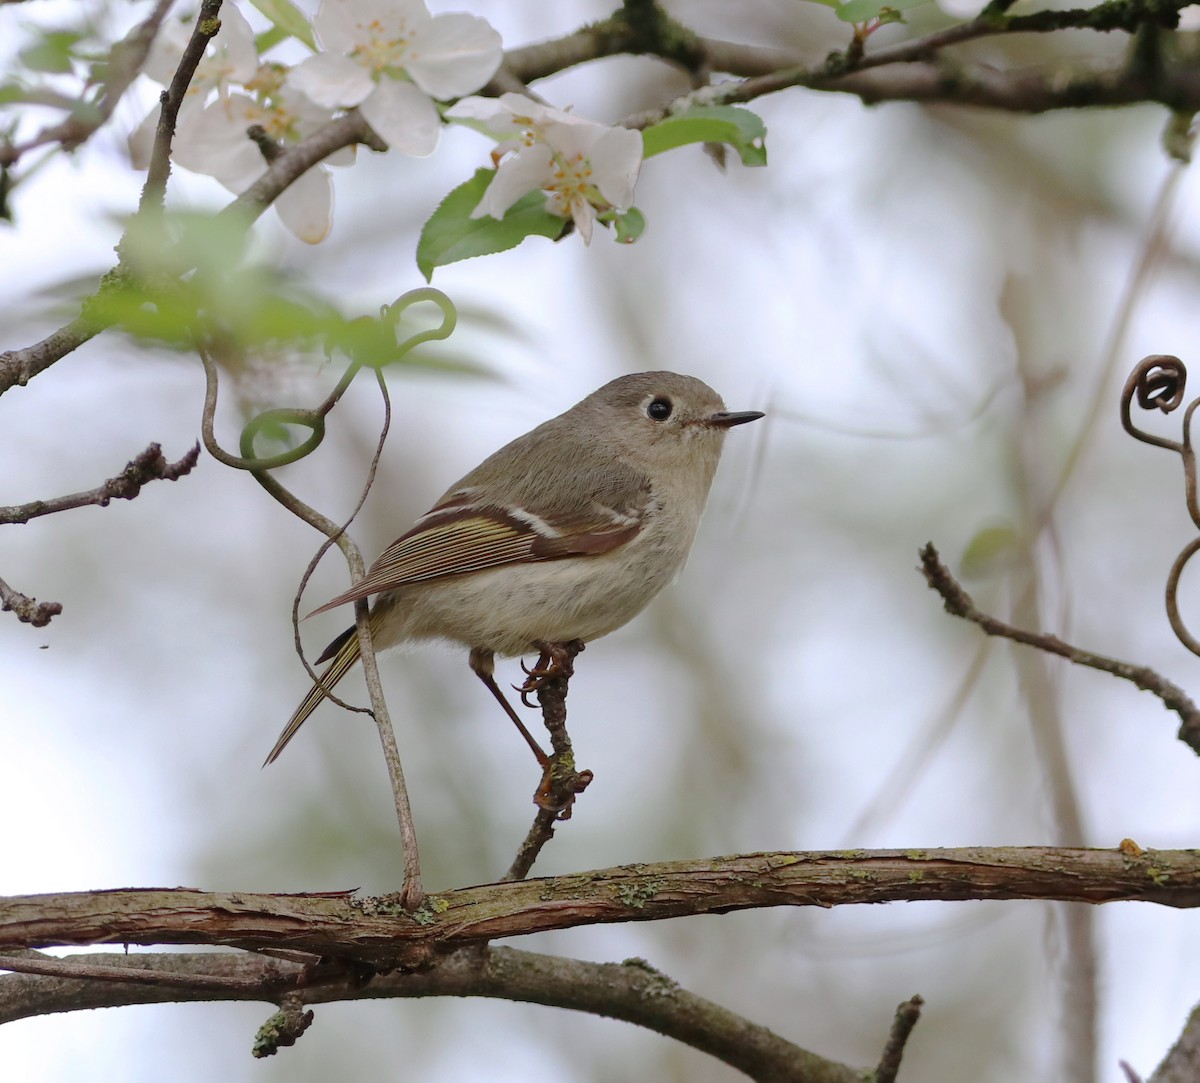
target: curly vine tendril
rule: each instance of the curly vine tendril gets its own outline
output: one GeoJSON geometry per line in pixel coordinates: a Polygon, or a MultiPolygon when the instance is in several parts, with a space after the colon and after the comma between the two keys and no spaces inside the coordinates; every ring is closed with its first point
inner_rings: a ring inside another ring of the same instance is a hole
{"type": "Polygon", "coordinates": [[[207,355],[207,351],[201,350],[206,376],[206,391],[203,435],[206,448],[216,458],[229,467],[257,472],[275,469],[306,457],[321,444],[325,436],[325,419],[364,366],[378,369],[401,360],[415,347],[429,341],[446,339],[453,333],[457,320],[456,310],[446,295],[430,286],[406,292],[391,305],[382,306],[378,321],[367,318],[354,322],[362,332],[354,346],[346,345],[352,359],[336,386],[324,402],[316,408],[273,408],[257,414],[244,427],[239,440],[240,457],[226,451],[216,441],[213,426],[218,387],[217,367],[207,355]],[[258,435],[266,430],[277,431],[280,426],[297,426],[309,430],[307,438],[290,450],[271,456],[257,456],[253,450],[258,435]],[[397,324],[407,309],[421,302],[430,302],[440,309],[443,319],[437,326],[412,334],[400,342],[397,338],[397,324]]]}
{"type": "MultiPolygon", "coordinates": [[[[1193,400],[1185,410],[1182,426],[1182,443],[1152,434],[1138,428],[1131,419],[1131,404],[1135,394],[1140,408],[1146,410],[1156,409],[1170,414],[1183,403],[1187,368],[1179,358],[1169,355],[1148,355],[1134,368],[1122,392],[1120,408],[1122,425],[1126,432],[1143,442],[1177,452],[1182,457],[1185,479],[1187,509],[1194,524],[1200,530],[1200,510],[1198,506],[1195,452],[1192,444],[1191,427],[1193,415],[1200,403],[1200,398],[1193,400]]],[[[1170,624],[1180,642],[1193,653],[1200,656],[1200,641],[1190,633],[1179,612],[1177,597],[1179,583],[1185,566],[1200,548],[1200,538],[1196,538],[1181,551],[1173,564],[1167,579],[1165,591],[1166,608],[1170,624]]]]}

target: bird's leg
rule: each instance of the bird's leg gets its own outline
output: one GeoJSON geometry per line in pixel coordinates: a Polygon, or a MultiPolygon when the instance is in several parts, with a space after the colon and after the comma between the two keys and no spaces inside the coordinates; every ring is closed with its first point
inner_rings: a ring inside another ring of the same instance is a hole
{"type": "Polygon", "coordinates": [[[585,644],[578,639],[567,643],[536,643],[540,653],[538,663],[532,668],[522,667],[528,678],[517,689],[521,695],[522,702],[527,706],[534,706],[528,702],[528,696],[538,692],[547,681],[560,678],[569,680],[573,673],[573,658],[585,648],[585,644]]]}
{"type": "Polygon", "coordinates": [[[492,651],[482,648],[472,648],[469,657],[469,664],[473,671],[491,692],[515,725],[533,752],[540,766],[546,768],[549,758],[523,723],[494,680],[494,655],[492,651]]]}

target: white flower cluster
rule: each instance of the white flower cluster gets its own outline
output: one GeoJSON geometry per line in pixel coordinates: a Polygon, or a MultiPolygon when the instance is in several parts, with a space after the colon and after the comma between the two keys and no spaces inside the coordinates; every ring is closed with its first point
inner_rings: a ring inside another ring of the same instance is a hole
{"type": "Polygon", "coordinates": [[[590,243],[597,212],[623,212],[630,209],[642,159],[642,137],[638,132],[620,127],[609,127],[536,102],[523,95],[508,92],[497,99],[473,97],[462,100],[446,112],[447,118],[479,122],[500,140],[492,155],[498,171],[471,217],[489,215],[498,219],[526,193],[540,189],[546,193],[546,207],[551,213],[572,218],[585,243],[590,243]]]}
{"type": "MultiPolygon", "coordinates": [[[[263,148],[246,134],[256,124],[275,145],[299,141],[326,124],[339,110],[355,108],[390,147],[419,157],[435,151],[443,118],[437,103],[474,93],[494,75],[502,60],[501,37],[484,19],[462,13],[431,15],[423,0],[323,0],[312,24],[322,50],[292,68],[260,60],[250,25],[231,1],[221,7],[221,26],[198,67],[179,115],[172,153],[177,165],[212,176],[236,194],[247,190],[268,167],[263,148]]],[[[629,210],[643,152],[639,133],[595,123],[514,93],[498,99],[465,98],[445,112],[446,118],[468,122],[501,141],[492,155],[498,171],[472,217],[500,217],[527,192],[543,190],[549,212],[572,219],[585,242],[590,240],[597,215],[609,217],[629,210]]],[[[315,244],[328,235],[332,221],[332,179],[324,165],[317,165],[289,187],[274,204],[284,224],[302,240],[315,244]]],[[[164,25],[147,58],[142,72],[164,85],[171,81],[190,33],[181,23],[164,25]]],[[[130,137],[131,157],[139,169],[148,162],[158,117],[156,108],[130,137]]],[[[330,165],[353,163],[353,147],[326,159],[330,165]]]]}

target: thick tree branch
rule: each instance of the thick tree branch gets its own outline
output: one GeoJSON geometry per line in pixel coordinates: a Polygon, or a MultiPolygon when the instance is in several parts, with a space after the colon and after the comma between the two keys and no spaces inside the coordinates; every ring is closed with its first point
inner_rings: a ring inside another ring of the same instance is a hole
{"type": "Polygon", "coordinates": [[[449,950],[498,938],[599,923],[651,920],[770,906],[827,906],[907,900],[1050,899],[1096,903],[1126,900],[1189,908],[1200,906],[1200,853],[1191,850],[1153,851],[1130,845],[1114,850],[1039,848],[1035,847],[767,853],[708,860],[619,867],[567,876],[468,887],[430,896],[414,914],[406,913],[394,897],[356,898],[350,892],[309,895],[206,893],[189,889],[143,889],[0,898],[0,951],[61,945],[123,944],[203,944],[250,949],[287,949],[387,966],[420,967],[449,950]]]}

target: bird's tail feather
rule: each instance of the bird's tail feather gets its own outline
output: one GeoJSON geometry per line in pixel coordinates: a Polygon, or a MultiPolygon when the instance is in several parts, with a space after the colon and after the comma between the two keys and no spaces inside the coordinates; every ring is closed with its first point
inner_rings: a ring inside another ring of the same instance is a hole
{"type": "Polygon", "coordinates": [[[274,746],[264,762],[264,767],[275,761],[303,723],[326,697],[328,693],[346,674],[361,657],[356,628],[352,627],[331,643],[319,659],[318,663],[332,659],[326,669],[320,673],[320,682],[313,685],[284,728],[274,746]]]}

